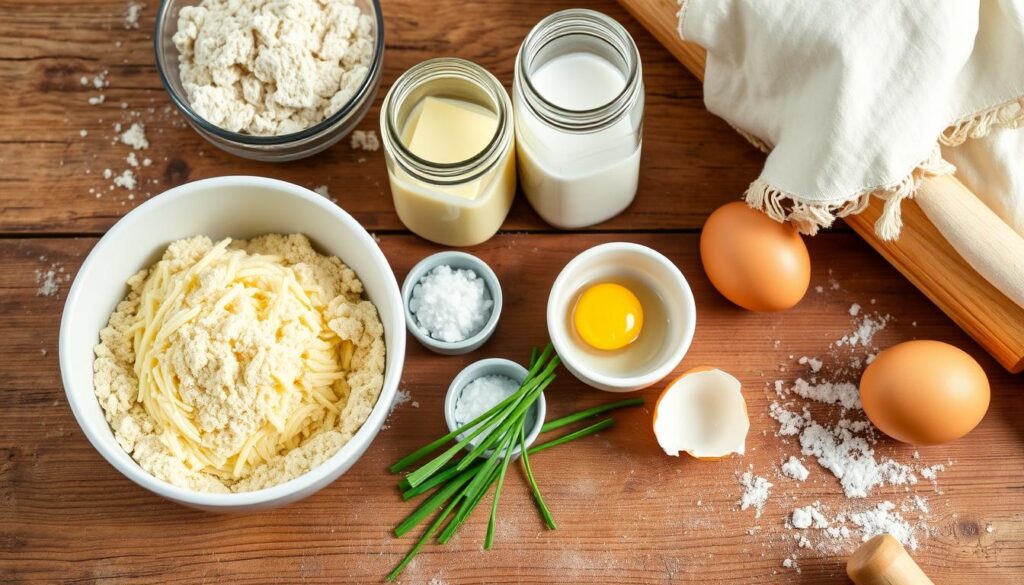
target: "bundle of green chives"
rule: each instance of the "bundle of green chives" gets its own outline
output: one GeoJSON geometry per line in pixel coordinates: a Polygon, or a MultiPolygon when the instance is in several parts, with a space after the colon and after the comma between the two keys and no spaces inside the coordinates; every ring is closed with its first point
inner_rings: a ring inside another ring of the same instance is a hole
{"type": "MultiPolygon", "coordinates": [[[[517,445],[520,450],[523,468],[540,513],[549,528],[556,528],[554,520],[544,501],[529,462],[530,455],[607,429],[615,423],[610,418],[550,441],[527,448],[525,442],[525,421],[527,412],[556,377],[554,373],[560,362],[550,343],[541,353],[533,349],[527,375],[517,391],[472,421],[401,459],[388,469],[393,473],[400,472],[460,436],[464,437],[439,455],[411,473],[398,483],[403,499],[407,500],[438,488],[393,530],[396,537],[402,537],[437,510],[441,511],[409,552],[386,578],[390,582],[399,575],[428,541],[437,534],[437,541],[442,544],[447,543],[466,520],[492,486],[496,484],[484,546],[488,550],[493,544],[498,505],[508,466],[517,445]],[[477,437],[481,437],[468,454],[456,461],[452,460],[477,437]],[[492,454],[480,458],[490,448],[492,454]],[[448,524],[441,528],[450,516],[448,524]]],[[[588,409],[544,424],[541,432],[547,432],[614,409],[642,404],[642,399],[630,399],[588,409]]]]}

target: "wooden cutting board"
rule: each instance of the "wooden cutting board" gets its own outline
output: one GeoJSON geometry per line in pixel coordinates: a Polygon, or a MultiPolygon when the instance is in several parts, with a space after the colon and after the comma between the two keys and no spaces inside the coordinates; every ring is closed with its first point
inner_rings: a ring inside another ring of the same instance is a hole
{"type": "MultiPolygon", "coordinates": [[[[914,201],[904,201],[902,211],[904,225],[900,239],[891,242],[881,241],[874,232],[874,224],[881,214],[883,203],[874,198],[869,208],[862,213],[844,219],[852,228],[1006,368],[1015,373],[1024,370],[1024,309],[1009,299],[978,274],[956,251],[932,224],[914,201]]],[[[618,0],[630,13],[696,77],[703,79],[706,56],[705,49],[680,39],[677,30],[677,14],[679,7],[676,0],[618,0]]],[[[926,179],[921,189],[950,190],[967,190],[954,176],[926,179]]]]}

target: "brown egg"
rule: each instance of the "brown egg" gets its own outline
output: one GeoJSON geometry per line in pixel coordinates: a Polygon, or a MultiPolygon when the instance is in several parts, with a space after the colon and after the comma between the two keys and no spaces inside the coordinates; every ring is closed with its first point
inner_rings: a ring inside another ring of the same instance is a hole
{"type": "Polygon", "coordinates": [[[987,377],[979,364],[967,353],[949,344],[927,340],[917,340],[898,344],[882,351],[863,373],[860,385],[860,393],[864,410],[872,422],[886,434],[900,441],[916,445],[933,445],[953,441],[970,432],[984,417],[990,401],[990,389],[987,377]]]}
{"type": "Polygon", "coordinates": [[[798,303],[807,291],[810,280],[810,261],[808,251],[801,237],[791,225],[777,222],[742,202],[733,202],[720,207],[709,216],[701,233],[700,250],[703,266],[711,282],[720,293],[735,304],[752,311],[781,311],[792,307],[798,303]]]}

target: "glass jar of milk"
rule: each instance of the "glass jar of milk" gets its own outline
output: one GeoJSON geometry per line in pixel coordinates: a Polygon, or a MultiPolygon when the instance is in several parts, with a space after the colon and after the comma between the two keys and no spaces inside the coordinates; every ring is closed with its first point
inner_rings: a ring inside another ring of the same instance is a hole
{"type": "Polygon", "coordinates": [[[399,218],[411,231],[424,238],[447,246],[469,246],[481,243],[495,234],[508,214],[515,195],[516,179],[512,105],[506,90],[493,75],[472,62],[453,58],[437,58],[418,64],[399,77],[386,96],[381,109],[381,133],[394,204],[399,218]]]}
{"type": "Polygon", "coordinates": [[[600,13],[582,8],[554,13],[537,24],[524,41],[516,59],[513,92],[520,184],[532,206],[546,222],[561,228],[579,228],[604,221],[623,211],[633,201],[638,183],[644,97],[641,61],[634,41],[619,23],[600,13]]]}

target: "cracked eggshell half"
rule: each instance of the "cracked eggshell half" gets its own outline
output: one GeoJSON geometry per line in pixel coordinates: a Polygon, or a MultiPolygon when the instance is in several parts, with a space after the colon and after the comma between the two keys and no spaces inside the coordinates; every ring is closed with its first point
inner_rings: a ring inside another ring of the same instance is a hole
{"type": "Polygon", "coordinates": [[[680,451],[699,459],[718,459],[733,454],[743,454],[745,450],[745,440],[750,424],[739,380],[720,369],[703,367],[690,370],[670,383],[661,394],[655,406],[654,413],[653,430],[659,444],[668,455],[679,456],[680,451]]]}

